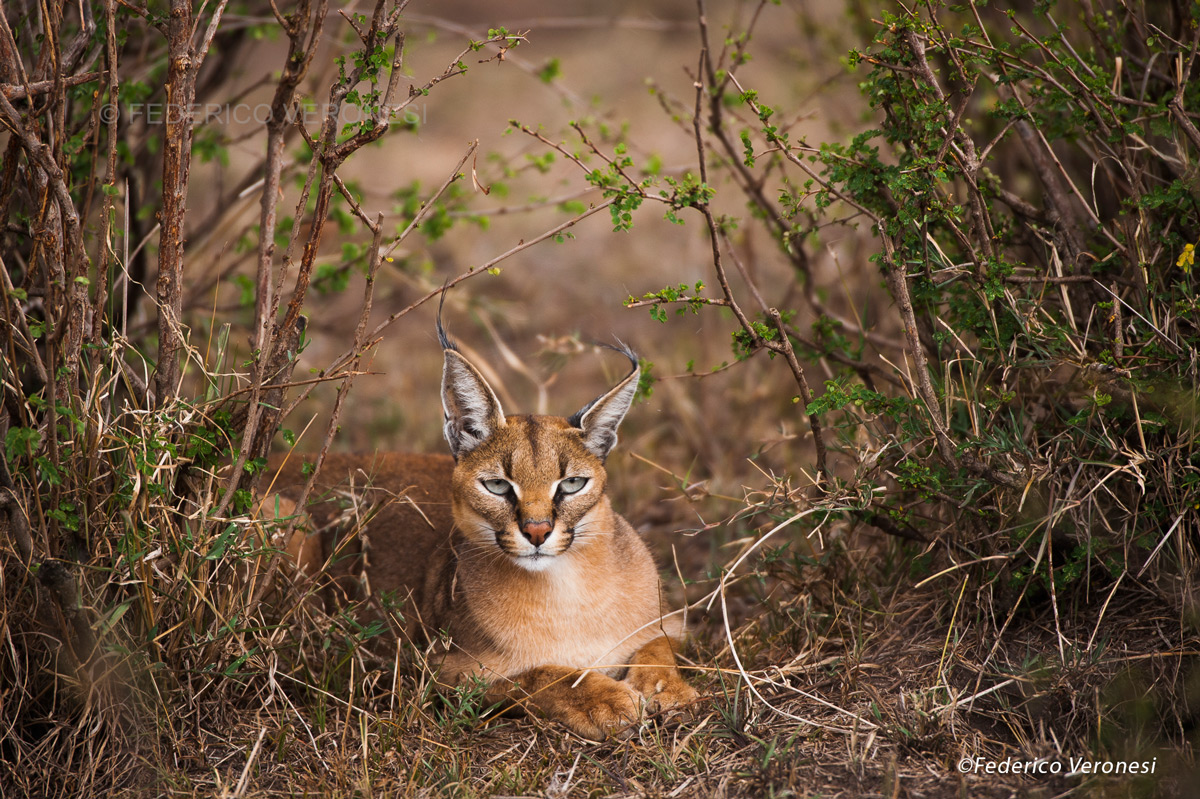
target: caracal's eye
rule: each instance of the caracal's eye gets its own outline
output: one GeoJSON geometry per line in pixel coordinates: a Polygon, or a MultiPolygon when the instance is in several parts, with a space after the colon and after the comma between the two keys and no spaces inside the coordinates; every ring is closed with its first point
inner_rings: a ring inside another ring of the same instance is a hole
{"type": "Polygon", "coordinates": [[[562,480],[559,484],[560,490],[565,494],[573,494],[581,491],[590,479],[586,477],[570,477],[562,480]]]}
{"type": "Polygon", "coordinates": [[[513,489],[509,481],[502,479],[488,479],[482,481],[485,488],[491,493],[497,495],[504,495],[509,493],[513,489]]]}

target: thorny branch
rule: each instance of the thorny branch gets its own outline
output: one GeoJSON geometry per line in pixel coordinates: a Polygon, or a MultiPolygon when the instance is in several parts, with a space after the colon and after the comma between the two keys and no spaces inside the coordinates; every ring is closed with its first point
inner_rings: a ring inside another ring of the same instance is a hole
{"type": "MultiPolygon", "coordinates": [[[[271,116],[267,123],[266,162],[262,188],[259,243],[256,273],[255,320],[251,335],[251,345],[256,353],[251,372],[251,392],[246,407],[246,417],[241,429],[241,446],[234,463],[225,497],[214,515],[219,517],[223,514],[237,489],[248,459],[264,455],[274,431],[272,423],[267,425],[266,435],[258,435],[263,410],[262,393],[265,383],[286,384],[296,363],[294,357],[284,357],[289,349],[279,346],[281,336],[286,337],[293,348],[298,346],[302,330],[301,318],[293,319],[291,326],[271,326],[277,315],[279,300],[272,277],[285,134],[289,123],[288,114],[294,103],[296,90],[309,68],[322,33],[328,0],[319,0],[314,14],[309,0],[304,0],[290,17],[279,20],[290,40],[284,68],[271,105],[271,116]]],[[[324,224],[324,218],[317,218],[312,226],[318,231],[324,224]]],[[[278,411],[279,402],[272,405],[278,411]]]]}
{"type": "MultiPolygon", "coordinates": [[[[279,299],[273,292],[267,301],[256,301],[256,333],[258,352],[253,379],[258,385],[272,376],[266,374],[267,364],[279,364],[284,371],[279,382],[288,382],[295,355],[288,357],[286,345],[291,331],[302,330],[301,314],[330,210],[337,168],[353,153],[383,136],[390,126],[390,109],[403,68],[403,33],[399,31],[399,19],[409,0],[400,0],[385,14],[386,0],[377,0],[368,31],[356,30],[362,40],[364,57],[330,89],[328,105],[309,178],[297,209],[297,218],[303,215],[315,167],[319,163],[320,175],[308,238],[305,243],[292,296],[285,314],[268,342],[261,338],[269,320],[274,318],[279,299]],[[342,108],[351,91],[366,78],[375,84],[378,70],[373,64],[376,56],[391,39],[395,40],[394,56],[388,66],[386,88],[368,124],[362,124],[356,134],[338,143],[338,127],[342,108]]],[[[310,24],[313,38],[321,33],[320,23],[309,22],[307,2],[288,31],[291,43],[283,80],[273,103],[271,124],[276,135],[268,144],[281,148],[288,104],[292,103],[296,86],[307,69],[304,50],[310,24]]],[[[260,410],[259,397],[255,391],[251,396],[246,428],[242,438],[242,445],[229,477],[229,486],[212,515],[220,519],[232,501],[257,440],[267,444],[270,438],[257,436],[260,410]]],[[[273,244],[260,242],[258,285],[269,284],[273,244]]],[[[271,184],[278,186],[281,152],[268,152],[268,172],[263,191],[271,184]]],[[[275,196],[264,196],[263,222],[273,222],[275,196]]],[[[287,272],[288,251],[278,280],[287,272]]],[[[325,0],[320,1],[318,15],[324,17],[325,0]]],[[[300,114],[295,124],[303,125],[300,114]]]]}
{"type": "MultiPolygon", "coordinates": [[[[754,326],[735,300],[722,259],[721,244],[724,236],[706,199],[694,203],[703,215],[707,225],[714,269],[726,304],[731,310],[755,349],[765,349],[784,356],[798,386],[801,400],[806,408],[812,403],[812,394],[803,370],[796,357],[778,309],[770,308],[765,311],[775,324],[779,339],[767,338],[754,326]]],[[[693,122],[694,137],[697,150],[701,186],[709,186],[707,162],[702,125],[702,102],[706,89],[704,78],[697,81],[693,122]]],[[[808,419],[814,442],[818,487],[828,482],[829,476],[821,422],[816,414],[808,413],[808,419]]],[[[703,0],[698,0],[701,40],[699,75],[712,76],[706,16],[703,0]]],[[[754,287],[753,292],[761,303],[762,297],[754,287]]]]}

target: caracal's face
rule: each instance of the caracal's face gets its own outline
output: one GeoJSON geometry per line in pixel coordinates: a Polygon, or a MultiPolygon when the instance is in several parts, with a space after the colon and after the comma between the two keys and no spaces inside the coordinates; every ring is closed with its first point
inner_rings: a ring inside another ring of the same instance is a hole
{"type": "Polygon", "coordinates": [[[584,432],[564,418],[545,416],[507,416],[503,427],[495,430],[481,445],[461,457],[454,473],[455,519],[473,554],[492,552],[528,571],[549,570],[567,554],[585,546],[590,535],[596,533],[592,524],[605,489],[606,473],[602,461],[584,445],[584,432]]]}
{"type": "Polygon", "coordinates": [[[453,477],[454,517],[460,536],[465,536],[469,550],[459,554],[511,559],[518,567],[534,572],[549,570],[586,546],[588,537],[603,534],[605,473],[604,460],[617,442],[617,427],[632,403],[640,377],[639,358],[624,346],[617,349],[630,360],[631,370],[622,381],[569,418],[542,416],[505,416],[498,398],[481,373],[447,337],[439,319],[438,332],[445,356],[442,385],[444,434],[457,463],[453,477]]]}

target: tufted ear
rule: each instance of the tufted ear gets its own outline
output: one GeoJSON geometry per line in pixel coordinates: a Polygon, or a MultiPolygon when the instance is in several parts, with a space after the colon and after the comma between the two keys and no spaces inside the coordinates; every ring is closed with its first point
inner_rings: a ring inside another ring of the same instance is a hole
{"type": "Polygon", "coordinates": [[[499,400],[480,372],[461,354],[447,336],[442,326],[439,313],[437,331],[444,353],[444,366],[442,384],[442,401],[444,413],[444,434],[449,444],[451,452],[456,459],[478,447],[505,425],[505,417],[499,400]]]}
{"type": "Polygon", "coordinates": [[[574,426],[582,429],[585,446],[603,461],[618,441],[617,428],[631,405],[639,382],[640,368],[637,355],[622,343],[616,350],[626,356],[632,364],[632,371],[616,386],[587,405],[567,420],[574,426]]]}

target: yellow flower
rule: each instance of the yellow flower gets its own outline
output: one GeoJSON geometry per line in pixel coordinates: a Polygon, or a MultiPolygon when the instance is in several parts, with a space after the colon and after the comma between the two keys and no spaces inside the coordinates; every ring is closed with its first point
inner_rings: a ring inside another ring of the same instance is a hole
{"type": "Polygon", "coordinates": [[[1183,270],[1185,274],[1189,273],[1195,262],[1195,245],[1190,243],[1185,245],[1183,251],[1179,257],[1176,265],[1183,270]]]}

